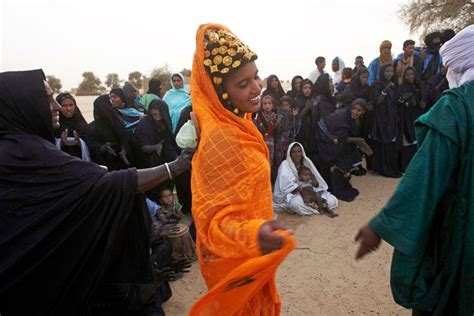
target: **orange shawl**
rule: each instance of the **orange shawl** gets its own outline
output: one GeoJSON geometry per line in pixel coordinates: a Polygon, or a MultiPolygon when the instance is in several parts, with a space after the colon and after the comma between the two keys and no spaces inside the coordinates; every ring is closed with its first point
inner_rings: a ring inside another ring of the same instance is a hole
{"type": "Polygon", "coordinates": [[[270,168],[267,148],[260,133],[253,124],[250,115],[241,118],[224,108],[220,102],[213,85],[204,65],[204,35],[207,29],[229,29],[219,24],[206,24],[199,27],[196,38],[196,51],[194,55],[191,82],[192,107],[201,129],[199,145],[192,161],[192,191],[193,205],[192,210],[197,232],[197,247],[201,271],[209,289],[208,293],[197,302],[190,311],[190,315],[278,315],[281,307],[275,284],[275,274],[278,266],[295,246],[294,238],[285,234],[283,249],[264,256],[261,252],[258,243],[258,232],[261,225],[265,222],[273,219],[272,196],[270,178],[270,168]]]}

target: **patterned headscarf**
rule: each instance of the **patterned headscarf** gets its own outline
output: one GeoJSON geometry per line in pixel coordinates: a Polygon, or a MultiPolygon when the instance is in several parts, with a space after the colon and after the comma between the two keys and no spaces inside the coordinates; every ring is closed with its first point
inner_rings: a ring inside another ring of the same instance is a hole
{"type": "Polygon", "coordinates": [[[222,84],[224,79],[241,67],[246,64],[257,59],[256,53],[250,50],[250,48],[239,40],[233,33],[228,30],[222,29],[209,29],[205,32],[204,45],[204,64],[206,69],[210,75],[221,103],[225,104],[229,97],[228,93],[224,91],[222,84]]]}

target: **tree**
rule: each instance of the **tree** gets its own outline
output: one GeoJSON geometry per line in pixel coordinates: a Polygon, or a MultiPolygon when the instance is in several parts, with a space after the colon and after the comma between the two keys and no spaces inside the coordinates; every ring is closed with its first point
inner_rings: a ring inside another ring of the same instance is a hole
{"type": "Polygon", "coordinates": [[[83,80],[80,84],[77,91],[77,95],[98,95],[103,88],[101,85],[101,83],[100,79],[93,74],[93,72],[85,72],[81,75],[83,76],[83,80]]]}
{"type": "Polygon", "coordinates": [[[119,88],[121,80],[120,81],[119,77],[117,73],[110,73],[106,75],[105,85],[110,89],[119,88]]]}
{"type": "Polygon", "coordinates": [[[142,73],[138,71],[133,71],[135,72],[131,72],[128,77],[129,82],[133,84],[137,89],[141,89],[143,86],[143,77],[142,73]]]}
{"type": "Polygon", "coordinates": [[[402,5],[399,11],[399,15],[403,21],[409,25],[410,32],[413,33],[420,31],[423,35],[433,31],[439,31],[445,29],[450,28],[457,32],[469,25],[474,23],[474,2],[467,0],[433,1],[431,0],[412,0],[409,3],[402,5]]]}
{"type": "Polygon", "coordinates": [[[48,75],[47,77],[47,81],[49,85],[53,91],[55,93],[59,93],[62,87],[61,81],[53,75],[48,75]]]}
{"type": "Polygon", "coordinates": [[[162,89],[163,93],[169,90],[171,87],[170,78],[171,80],[171,73],[167,64],[163,65],[163,66],[156,68],[151,72],[150,76],[151,78],[160,80],[162,84],[162,89]]]}
{"type": "Polygon", "coordinates": [[[192,73],[191,69],[184,68],[181,70],[181,74],[185,77],[189,77],[187,78],[191,77],[191,73],[192,73]]]}

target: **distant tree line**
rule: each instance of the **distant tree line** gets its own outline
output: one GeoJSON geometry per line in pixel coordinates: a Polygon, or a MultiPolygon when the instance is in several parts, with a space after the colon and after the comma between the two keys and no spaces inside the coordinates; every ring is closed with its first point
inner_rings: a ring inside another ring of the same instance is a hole
{"type": "MultiPolygon", "coordinates": [[[[83,78],[77,89],[76,95],[98,95],[104,93],[107,89],[120,88],[125,82],[125,80],[120,79],[117,73],[108,73],[103,84],[99,77],[95,75],[92,71],[87,71],[82,74],[83,78]]],[[[137,89],[142,89],[147,90],[147,86],[149,79],[153,78],[161,80],[162,84],[162,91],[165,92],[171,88],[171,72],[168,65],[166,64],[163,66],[153,69],[149,77],[145,76],[139,71],[134,71],[128,74],[128,82],[132,83],[137,89]]],[[[49,84],[55,93],[61,92],[62,85],[60,80],[53,75],[50,75],[46,77],[49,84]]],[[[191,77],[191,69],[183,68],[181,73],[185,77],[191,77]]]]}

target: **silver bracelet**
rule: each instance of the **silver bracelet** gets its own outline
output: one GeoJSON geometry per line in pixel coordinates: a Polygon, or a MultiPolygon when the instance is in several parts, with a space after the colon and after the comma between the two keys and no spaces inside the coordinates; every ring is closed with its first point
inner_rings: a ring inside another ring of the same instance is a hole
{"type": "Polygon", "coordinates": [[[170,180],[172,180],[172,175],[170,170],[169,165],[168,163],[165,163],[165,166],[167,170],[169,177],[170,180]]]}

